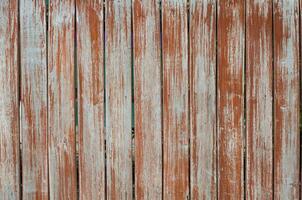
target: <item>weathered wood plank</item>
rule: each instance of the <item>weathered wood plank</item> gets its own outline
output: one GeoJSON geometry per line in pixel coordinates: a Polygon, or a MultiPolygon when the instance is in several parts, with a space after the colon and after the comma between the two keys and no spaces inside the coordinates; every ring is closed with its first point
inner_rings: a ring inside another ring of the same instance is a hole
{"type": "Polygon", "coordinates": [[[78,94],[79,116],[79,163],[80,199],[104,199],[105,195],[105,159],[104,144],[105,140],[104,135],[104,78],[103,47],[104,43],[103,32],[103,0],[93,0],[85,1],[77,0],[76,4],[77,8],[77,47],[78,81],[78,94]]]}
{"type": "Polygon", "coordinates": [[[106,76],[105,74],[106,100],[106,139],[107,161],[107,199],[132,199],[132,172],[131,149],[131,67],[132,63],[131,58],[131,0],[126,0],[122,1],[118,0],[107,0],[105,7],[105,33],[106,37],[105,42],[105,52],[106,56],[105,63],[106,76]]]}
{"type": "Polygon", "coordinates": [[[300,68],[299,63],[299,0],[274,0],[274,82],[274,111],[275,115],[274,128],[275,131],[274,136],[274,199],[299,199],[299,191],[300,187],[299,182],[299,161],[300,143],[299,120],[299,72],[300,68]]]}
{"type": "Polygon", "coordinates": [[[19,162],[19,124],[18,85],[18,72],[19,74],[18,65],[18,0],[2,0],[0,4],[0,95],[0,170],[0,199],[7,200],[20,198],[20,187],[19,183],[20,181],[19,162]]]}
{"type": "Polygon", "coordinates": [[[75,147],[75,129],[74,100],[75,96],[74,77],[74,50],[75,22],[74,24],[75,7],[74,0],[68,0],[64,1],[56,0],[51,0],[49,6],[49,21],[48,44],[48,128],[49,164],[49,184],[50,199],[76,199],[77,192],[76,189],[76,170],[75,147]]]}
{"type": "Polygon", "coordinates": [[[247,154],[246,177],[246,189],[247,199],[272,199],[273,194],[272,193],[273,187],[272,183],[273,171],[273,100],[273,80],[272,57],[273,52],[272,47],[272,1],[263,1],[247,0],[246,35],[246,112],[247,148],[246,146],[247,154]]]}
{"type": "Polygon", "coordinates": [[[159,0],[133,0],[133,15],[134,71],[134,84],[135,88],[134,92],[135,110],[135,182],[136,199],[162,199],[162,153],[161,142],[162,132],[161,119],[161,61],[160,38],[160,13],[159,0]]]}
{"type": "Polygon", "coordinates": [[[218,198],[242,199],[244,194],[243,177],[243,156],[244,134],[243,126],[244,108],[244,103],[243,92],[244,86],[243,82],[244,62],[244,1],[231,0],[227,1],[220,0],[218,3],[218,57],[218,95],[217,99],[218,141],[218,198]]]}
{"type": "Polygon", "coordinates": [[[22,195],[23,199],[48,199],[48,182],[47,127],[47,76],[46,33],[46,10],[45,1],[20,0],[20,32],[21,50],[20,48],[21,56],[21,115],[22,159],[22,180],[23,186],[22,195]]]}
{"type": "Polygon", "coordinates": [[[216,0],[194,0],[190,2],[190,27],[189,31],[190,43],[190,113],[190,141],[191,146],[190,151],[191,175],[191,191],[192,199],[216,199],[217,188],[216,187],[216,0]]]}
{"type": "Polygon", "coordinates": [[[164,199],[185,199],[189,198],[189,124],[188,87],[188,40],[187,11],[187,0],[168,0],[162,2],[162,19],[163,41],[163,127],[164,169],[164,199]]]}

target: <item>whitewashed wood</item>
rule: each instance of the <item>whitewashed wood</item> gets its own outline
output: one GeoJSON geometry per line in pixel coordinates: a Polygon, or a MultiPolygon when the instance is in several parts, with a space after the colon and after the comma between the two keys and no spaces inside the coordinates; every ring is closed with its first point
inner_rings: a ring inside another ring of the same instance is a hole
{"type": "Polygon", "coordinates": [[[190,59],[190,143],[190,167],[191,195],[192,199],[215,199],[217,191],[216,184],[216,2],[213,0],[191,0],[189,5],[190,13],[190,27],[189,31],[190,47],[189,51],[190,59]]]}
{"type": "Polygon", "coordinates": [[[49,6],[49,21],[48,44],[48,125],[49,177],[49,191],[50,199],[76,199],[77,193],[76,182],[75,131],[75,115],[74,106],[75,102],[74,57],[75,23],[74,19],[75,11],[75,5],[73,0],[51,0],[49,6]]]}
{"type": "Polygon", "coordinates": [[[135,199],[162,199],[162,149],[161,145],[162,141],[161,96],[161,65],[160,34],[160,9],[159,0],[133,0],[133,29],[134,75],[134,88],[135,118],[135,199]]]}
{"type": "Polygon", "coordinates": [[[105,6],[105,39],[105,63],[106,111],[106,140],[107,162],[107,199],[132,199],[132,172],[131,149],[131,63],[131,0],[126,0],[122,1],[118,0],[107,0],[105,6]]]}
{"type": "Polygon", "coordinates": [[[273,49],[272,31],[273,27],[272,20],[272,1],[263,1],[247,0],[246,27],[246,129],[247,133],[246,144],[246,161],[246,195],[247,199],[272,199],[273,195],[273,136],[273,69],[272,62],[273,49]]]}
{"type": "Polygon", "coordinates": [[[0,3],[0,199],[7,200],[20,198],[20,192],[19,149],[19,124],[18,85],[18,72],[19,74],[18,65],[18,4],[17,0],[1,0],[0,3]]]}
{"type": "Polygon", "coordinates": [[[103,30],[103,0],[93,0],[85,1],[77,0],[76,4],[77,8],[77,56],[78,78],[78,101],[79,137],[79,183],[80,189],[79,193],[80,199],[85,199],[89,200],[94,199],[104,199],[105,195],[105,158],[104,145],[105,141],[104,134],[104,76],[103,49],[104,45],[103,30]]]}
{"type": "Polygon", "coordinates": [[[299,199],[300,187],[299,177],[300,165],[299,159],[300,157],[300,142],[299,119],[299,103],[300,93],[299,82],[300,84],[299,75],[300,66],[299,63],[299,0],[274,0],[274,85],[274,131],[275,129],[274,138],[274,199],[299,199]]]}
{"type": "Polygon", "coordinates": [[[188,82],[188,47],[187,0],[168,0],[162,2],[162,20],[163,70],[163,146],[164,156],[163,160],[164,164],[163,185],[164,199],[188,199],[189,198],[189,121],[188,82]]]}
{"type": "Polygon", "coordinates": [[[44,1],[20,0],[20,34],[21,72],[21,123],[22,151],[22,199],[48,199],[48,173],[47,150],[47,65],[46,61],[47,57],[46,52],[46,7],[44,1]]]}

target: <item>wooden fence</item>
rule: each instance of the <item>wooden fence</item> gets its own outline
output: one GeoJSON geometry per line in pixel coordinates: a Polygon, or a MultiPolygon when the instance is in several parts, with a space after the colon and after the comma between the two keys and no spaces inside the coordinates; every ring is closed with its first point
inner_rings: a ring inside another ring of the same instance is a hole
{"type": "Polygon", "coordinates": [[[168,199],[301,199],[300,119],[301,23],[302,0],[118,0],[49,0],[0,0],[0,200],[29,199],[168,199]]]}

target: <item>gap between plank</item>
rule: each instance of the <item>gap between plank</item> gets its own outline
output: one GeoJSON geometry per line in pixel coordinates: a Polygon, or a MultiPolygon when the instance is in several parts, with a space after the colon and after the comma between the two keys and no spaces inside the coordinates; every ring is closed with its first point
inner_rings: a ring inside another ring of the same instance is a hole
{"type": "Polygon", "coordinates": [[[22,85],[21,78],[21,70],[22,72],[21,65],[21,32],[20,27],[21,29],[20,20],[21,22],[20,13],[20,1],[18,1],[18,6],[17,13],[18,11],[17,17],[18,25],[18,35],[17,44],[18,48],[17,53],[18,73],[18,107],[19,105],[18,113],[19,111],[18,118],[19,140],[19,175],[20,179],[19,188],[20,199],[23,199],[23,182],[22,163],[22,146],[23,142],[22,137],[22,132],[21,127],[22,125],[21,120],[21,116],[22,112],[21,111],[22,108],[21,103],[22,105],[21,92],[22,85]]]}
{"type": "Polygon", "coordinates": [[[189,159],[188,166],[188,172],[189,192],[187,198],[187,199],[191,199],[191,104],[190,99],[191,101],[190,94],[190,77],[191,79],[190,72],[191,72],[190,67],[190,0],[187,0],[187,55],[188,63],[187,61],[188,68],[188,72],[187,70],[188,76],[188,87],[187,85],[188,93],[188,134],[188,161],[189,159]]]}
{"type": "Polygon", "coordinates": [[[78,1],[74,0],[74,115],[75,119],[74,123],[75,129],[75,155],[76,175],[76,190],[77,188],[76,194],[76,198],[79,199],[80,186],[79,177],[79,128],[78,130],[79,126],[79,115],[78,108],[79,98],[78,91],[79,93],[78,80],[78,76],[77,55],[77,8],[76,2],[78,1]]]}
{"type": "Polygon", "coordinates": [[[134,92],[134,58],[133,31],[133,1],[131,1],[131,6],[130,4],[131,10],[131,14],[130,12],[131,17],[131,21],[130,25],[131,31],[131,74],[131,117],[131,160],[132,166],[131,164],[132,170],[132,199],[135,199],[135,127],[135,114],[134,97],[135,99],[134,92]]]}
{"type": "Polygon", "coordinates": [[[247,76],[246,72],[247,66],[246,68],[247,60],[247,53],[246,49],[247,45],[247,36],[246,38],[247,33],[246,29],[247,19],[247,3],[245,0],[244,5],[244,51],[243,71],[243,96],[244,100],[243,107],[243,132],[243,140],[244,138],[243,145],[243,196],[245,200],[247,197],[247,174],[246,170],[247,166],[247,95],[246,91],[247,87],[246,84],[247,76]]]}
{"type": "Polygon", "coordinates": [[[275,32],[274,21],[274,2],[270,2],[272,3],[272,124],[273,122],[272,129],[272,196],[274,199],[274,171],[275,155],[274,151],[275,153],[274,147],[275,147],[274,143],[275,127],[275,108],[274,110],[275,104],[275,80],[274,59],[274,36],[275,32]]]}
{"type": "Polygon", "coordinates": [[[105,191],[105,195],[104,199],[106,200],[107,198],[107,156],[106,137],[107,139],[106,130],[106,77],[106,70],[105,53],[105,45],[106,41],[105,36],[106,31],[105,30],[106,22],[105,24],[106,18],[106,11],[105,7],[106,3],[105,1],[107,0],[103,0],[103,6],[102,4],[103,14],[103,85],[104,83],[103,89],[104,87],[103,96],[103,101],[104,99],[103,107],[104,113],[103,117],[104,121],[104,128],[103,126],[104,132],[104,165],[105,169],[104,178],[105,185],[104,183],[105,191]]]}

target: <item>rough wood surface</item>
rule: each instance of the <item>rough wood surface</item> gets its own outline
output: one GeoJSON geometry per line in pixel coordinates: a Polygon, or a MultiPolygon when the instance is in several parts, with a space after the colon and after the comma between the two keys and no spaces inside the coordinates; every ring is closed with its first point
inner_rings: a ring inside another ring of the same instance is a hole
{"type": "Polygon", "coordinates": [[[0,199],[132,199],[301,199],[301,135],[300,128],[301,84],[301,40],[302,0],[96,0],[0,0],[0,199]]]}
{"type": "Polygon", "coordinates": [[[299,179],[299,173],[300,165],[299,161],[300,143],[299,120],[299,71],[301,66],[299,66],[299,4],[298,0],[274,0],[274,84],[274,110],[275,114],[274,129],[275,130],[274,137],[274,199],[299,199],[299,192],[300,188],[299,179]]]}
{"type": "Polygon", "coordinates": [[[164,166],[163,177],[164,175],[163,185],[164,199],[185,199],[189,198],[189,129],[188,82],[188,37],[187,14],[187,4],[186,0],[168,0],[162,2],[162,10],[163,50],[163,136],[164,166]]]}
{"type": "Polygon", "coordinates": [[[47,144],[47,71],[46,36],[46,10],[45,1],[36,1],[20,0],[20,34],[21,72],[21,123],[22,151],[22,194],[23,199],[48,199],[48,177],[47,144]]]}
{"type": "Polygon", "coordinates": [[[105,158],[104,145],[105,141],[104,134],[104,78],[103,47],[104,43],[103,32],[103,0],[95,0],[83,1],[77,0],[76,4],[77,8],[77,55],[78,77],[78,92],[79,124],[79,177],[80,199],[103,199],[105,196],[105,158]]]}
{"type": "Polygon", "coordinates": [[[243,92],[244,86],[243,82],[244,68],[244,1],[231,0],[227,1],[219,0],[218,5],[218,36],[218,92],[217,102],[218,138],[218,198],[227,199],[242,199],[244,194],[243,177],[243,159],[244,131],[243,127],[244,107],[244,101],[243,92]]]}
{"type": "Polygon", "coordinates": [[[162,135],[161,116],[161,65],[160,34],[160,13],[159,0],[133,0],[133,41],[134,45],[133,49],[134,53],[134,82],[135,120],[135,183],[136,199],[162,199],[162,156],[161,139],[162,135]]]}
{"type": "Polygon", "coordinates": [[[247,0],[246,27],[246,116],[247,144],[246,149],[247,153],[246,178],[246,194],[247,199],[272,199],[273,194],[272,193],[273,186],[272,182],[273,172],[273,90],[273,79],[272,56],[273,52],[272,47],[272,1],[267,1],[247,0]]]}
{"type": "Polygon", "coordinates": [[[19,88],[18,77],[19,73],[18,66],[18,0],[1,0],[0,5],[0,199],[7,200],[20,198],[20,190],[19,141],[19,123],[18,86],[19,88]]]}
{"type": "Polygon", "coordinates": [[[74,0],[51,0],[49,7],[49,21],[48,44],[48,135],[49,157],[49,184],[50,199],[76,199],[77,194],[76,185],[76,168],[75,145],[75,115],[74,106],[75,102],[74,67],[74,49],[75,23],[74,19],[75,11],[75,7],[74,0]]]}
{"type": "Polygon", "coordinates": [[[131,110],[131,67],[132,63],[131,58],[131,0],[126,0],[122,1],[118,0],[107,0],[105,7],[105,39],[105,53],[106,57],[105,62],[106,105],[106,139],[107,161],[107,199],[132,199],[132,170],[131,147],[131,110]]]}
{"type": "Polygon", "coordinates": [[[191,181],[191,194],[192,199],[216,199],[217,188],[216,187],[216,4],[215,0],[198,0],[194,1],[190,1],[190,27],[189,31],[190,47],[190,117],[190,132],[191,136],[190,143],[190,157],[191,169],[190,173],[191,181]]]}

